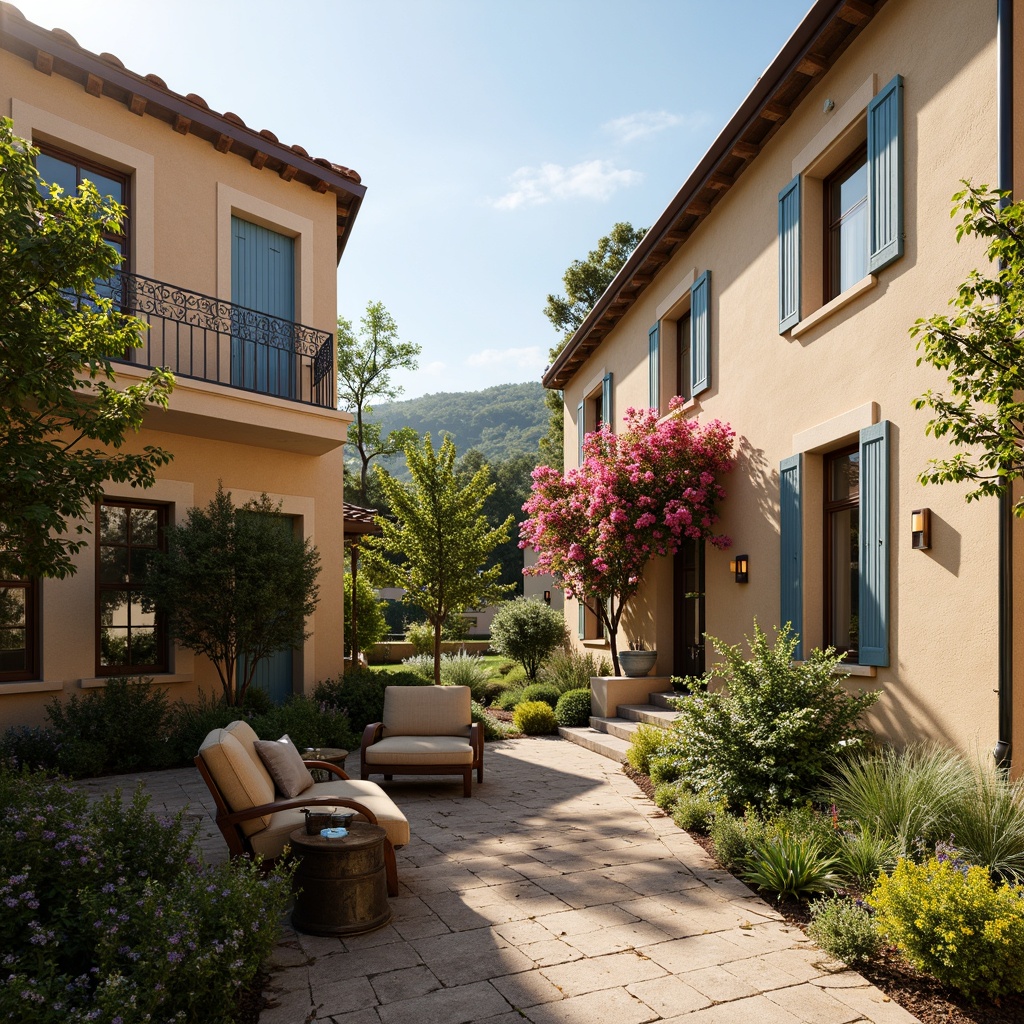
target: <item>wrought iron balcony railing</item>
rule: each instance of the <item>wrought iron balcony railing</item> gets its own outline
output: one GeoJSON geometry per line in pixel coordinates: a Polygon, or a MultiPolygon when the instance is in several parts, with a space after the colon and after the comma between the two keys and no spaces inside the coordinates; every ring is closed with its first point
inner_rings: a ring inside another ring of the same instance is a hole
{"type": "Polygon", "coordinates": [[[102,291],[110,296],[118,308],[145,321],[150,327],[124,361],[140,366],[169,368],[176,376],[212,382],[255,393],[274,396],[326,408],[336,407],[332,334],[136,274],[119,270],[102,291]]]}

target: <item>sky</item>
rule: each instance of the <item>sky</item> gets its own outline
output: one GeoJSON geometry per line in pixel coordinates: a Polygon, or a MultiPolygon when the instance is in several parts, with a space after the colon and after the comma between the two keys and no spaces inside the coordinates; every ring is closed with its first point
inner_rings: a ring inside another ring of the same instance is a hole
{"type": "Polygon", "coordinates": [[[26,18],[46,28],[63,27],[87,50],[114,53],[133,72],[159,74],[175,92],[201,94],[216,112],[234,111],[253,129],[269,128],[283,141],[358,171],[368,190],[338,271],[338,313],[357,325],[369,302],[381,301],[396,320],[400,338],[423,346],[417,371],[394,374],[405,398],[539,379],[560,336],[542,313],[548,293],[562,293],[562,275],[573,259],[583,259],[618,220],[646,227],[654,222],[808,10],[811,0],[318,0],[14,0],[26,18]]]}

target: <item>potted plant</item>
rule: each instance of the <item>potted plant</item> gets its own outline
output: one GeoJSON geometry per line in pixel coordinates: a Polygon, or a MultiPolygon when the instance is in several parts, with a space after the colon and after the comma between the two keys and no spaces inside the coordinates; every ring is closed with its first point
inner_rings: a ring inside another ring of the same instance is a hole
{"type": "Polygon", "coordinates": [[[649,649],[643,637],[635,637],[629,640],[629,649],[619,653],[620,666],[626,677],[640,677],[648,675],[655,665],[657,658],[657,649],[649,649]]]}

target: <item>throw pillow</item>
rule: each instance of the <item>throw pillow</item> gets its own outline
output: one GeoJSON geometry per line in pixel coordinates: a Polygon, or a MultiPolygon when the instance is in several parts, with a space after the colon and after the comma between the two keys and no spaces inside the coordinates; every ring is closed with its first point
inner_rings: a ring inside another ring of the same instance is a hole
{"type": "Polygon", "coordinates": [[[296,797],[314,784],[314,779],[304,764],[301,756],[294,744],[286,733],[278,741],[258,740],[253,743],[257,753],[273,779],[278,792],[287,799],[296,797]]]}

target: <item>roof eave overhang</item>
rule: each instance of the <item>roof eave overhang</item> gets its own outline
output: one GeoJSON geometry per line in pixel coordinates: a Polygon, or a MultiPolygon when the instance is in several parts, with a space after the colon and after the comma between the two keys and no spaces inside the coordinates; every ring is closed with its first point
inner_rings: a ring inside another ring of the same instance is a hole
{"type": "Polygon", "coordinates": [[[549,389],[562,389],[681,246],[702,223],[803,99],[887,0],[818,0],[779,52],[660,217],[656,221],[543,376],[542,383],[549,389]]]}

